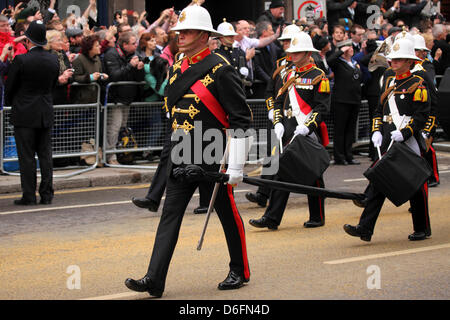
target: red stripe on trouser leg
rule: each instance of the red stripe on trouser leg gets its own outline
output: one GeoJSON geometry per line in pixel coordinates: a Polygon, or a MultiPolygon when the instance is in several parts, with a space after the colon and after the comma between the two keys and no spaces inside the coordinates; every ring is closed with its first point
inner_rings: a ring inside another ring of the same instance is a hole
{"type": "Polygon", "coordinates": [[[433,172],[433,174],[435,178],[436,182],[439,182],[439,176],[437,168],[437,162],[436,153],[433,147],[431,146],[430,145],[430,150],[432,154],[433,172]]]}
{"type": "Polygon", "coordinates": [[[241,240],[241,246],[243,258],[244,266],[244,275],[245,279],[249,279],[250,275],[248,264],[248,262],[246,248],[245,233],[241,217],[236,206],[233,194],[233,187],[229,184],[227,184],[227,189],[228,195],[229,197],[234,219],[238,228],[239,235],[241,240]]]}

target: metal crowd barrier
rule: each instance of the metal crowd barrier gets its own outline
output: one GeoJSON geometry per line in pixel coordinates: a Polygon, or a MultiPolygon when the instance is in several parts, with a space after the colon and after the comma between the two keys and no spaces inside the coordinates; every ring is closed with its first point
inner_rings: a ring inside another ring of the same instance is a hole
{"type": "MultiPolygon", "coordinates": [[[[81,104],[55,105],[54,110],[55,121],[52,133],[52,147],[53,159],[72,158],[79,158],[95,157],[95,161],[92,165],[67,167],[63,169],[78,169],[66,174],[54,175],[55,178],[67,178],[95,169],[99,163],[100,101],[100,86],[96,83],[87,84],[71,83],[71,90],[77,87],[85,87],[92,86],[96,88],[97,94],[97,101],[93,103],[81,104]],[[81,149],[84,142],[90,144],[90,148],[81,149]],[[93,145],[89,143],[93,141],[93,145]]],[[[20,175],[20,173],[6,170],[4,166],[7,163],[18,161],[18,156],[13,156],[5,157],[4,150],[15,148],[14,133],[13,127],[10,123],[11,107],[5,105],[0,112],[0,118],[1,128],[0,137],[0,169],[2,173],[10,175],[20,175]]]]}
{"type": "MultiPolygon", "coordinates": [[[[134,169],[156,169],[155,165],[127,164],[112,165],[107,163],[108,155],[116,154],[133,154],[140,155],[142,160],[145,160],[145,154],[154,151],[162,150],[164,143],[165,132],[167,125],[167,119],[161,109],[164,102],[133,102],[128,106],[110,101],[110,92],[113,86],[131,85],[143,86],[146,82],[112,82],[107,85],[104,106],[100,104],[101,89],[97,83],[87,84],[73,83],[71,87],[95,86],[97,90],[97,99],[96,103],[84,104],[55,105],[55,124],[52,137],[53,158],[95,157],[95,163],[82,167],[77,167],[79,170],[63,175],[57,175],[53,177],[70,177],[96,168],[100,160],[109,167],[124,167],[134,169]],[[127,121],[123,123],[125,127],[131,128],[136,144],[129,147],[118,147],[116,138],[112,144],[112,148],[108,147],[108,131],[113,121],[114,111],[128,108],[127,121]],[[94,140],[91,150],[81,150],[81,144],[94,140]],[[99,154],[101,137],[103,142],[103,154],[101,160],[99,154]],[[100,131],[101,117],[103,111],[103,132],[100,131]]],[[[267,134],[263,133],[268,129],[266,104],[264,99],[248,99],[247,101],[253,113],[253,127],[256,131],[253,145],[250,151],[248,163],[253,164],[262,162],[265,157],[267,148],[267,134]]],[[[14,137],[13,128],[9,123],[11,108],[6,105],[0,112],[0,171],[6,174],[16,175],[20,173],[5,171],[4,164],[9,162],[18,161],[17,157],[6,157],[4,153],[5,149],[14,147],[12,137],[14,137]]],[[[361,106],[358,117],[355,135],[357,145],[368,144],[370,137],[370,120],[367,100],[363,100],[361,106]]],[[[329,113],[324,116],[324,120],[327,125],[331,148],[334,132],[332,115],[329,113]]],[[[3,87],[1,91],[3,97],[3,87]]]]}
{"type": "Polygon", "coordinates": [[[164,102],[133,102],[127,106],[122,104],[109,101],[110,97],[111,88],[115,86],[129,85],[142,86],[147,82],[138,82],[122,81],[109,83],[106,88],[106,93],[104,107],[103,154],[103,161],[106,166],[113,167],[139,169],[156,169],[158,166],[153,166],[134,164],[108,164],[108,156],[114,154],[127,154],[131,153],[138,154],[142,154],[142,158],[145,158],[145,154],[154,151],[162,150],[164,144],[165,130],[167,126],[167,119],[161,110],[164,102]],[[130,147],[125,147],[117,148],[117,139],[114,139],[114,146],[108,146],[108,132],[111,128],[112,123],[119,120],[123,116],[128,119],[123,123],[118,125],[119,129],[125,127],[131,129],[137,145],[133,145],[130,147]],[[121,110],[122,116],[116,117],[121,110]]]}

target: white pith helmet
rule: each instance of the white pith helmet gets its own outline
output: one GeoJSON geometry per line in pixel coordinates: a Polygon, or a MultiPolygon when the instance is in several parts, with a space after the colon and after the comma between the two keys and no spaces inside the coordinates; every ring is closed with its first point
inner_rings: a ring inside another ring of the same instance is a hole
{"type": "Polygon", "coordinates": [[[225,18],[224,18],[222,23],[218,25],[217,30],[217,32],[223,35],[224,36],[234,36],[238,35],[235,31],[232,25],[233,24],[228,23],[225,18]]]}
{"type": "Polygon", "coordinates": [[[183,9],[179,16],[177,25],[170,29],[174,31],[189,30],[199,30],[206,31],[211,33],[211,37],[219,37],[223,36],[213,28],[212,21],[209,13],[206,9],[201,6],[197,5],[193,5],[187,7],[183,9]]]}
{"type": "Polygon", "coordinates": [[[404,29],[404,31],[398,33],[395,37],[395,38],[394,42],[400,39],[407,39],[413,42],[414,42],[414,40],[413,35],[408,32],[407,33],[404,29]]]}
{"type": "Polygon", "coordinates": [[[425,40],[423,36],[419,34],[416,34],[413,36],[414,40],[414,48],[415,50],[419,50],[430,51],[426,46],[425,40]]]}
{"type": "Polygon", "coordinates": [[[306,33],[302,31],[295,34],[292,38],[289,48],[285,51],[289,53],[302,52],[319,52],[319,50],[315,49],[313,45],[311,37],[306,33]]]}
{"type": "Polygon", "coordinates": [[[278,40],[291,40],[294,35],[302,31],[301,30],[294,22],[293,24],[286,26],[283,31],[281,37],[278,38],[278,40]]]}
{"type": "Polygon", "coordinates": [[[422,60],[416,56],[415,53],[414,46],[414,42],[408,39],[404,38],[403,38],[394,42],[392,49],[387,58],[391,60],[394,59],[398,59],[402,58],[405,59],[422,60]]]}

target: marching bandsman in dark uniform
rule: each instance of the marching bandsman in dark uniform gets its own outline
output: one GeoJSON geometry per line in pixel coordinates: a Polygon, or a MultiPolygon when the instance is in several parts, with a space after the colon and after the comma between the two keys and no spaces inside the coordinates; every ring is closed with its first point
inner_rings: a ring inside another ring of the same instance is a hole
{"type": "Polygon", "coordinates": [[[23,194],[22,198],[14,201],[15,205],[29,205],[36,204],[36,187],[37,183],[35,154],[39,160],[41,175],[39,190],[41,204],[51,204],[54,195],[53,184],[53,167],[51,134],[54,123],[53,101],[52,94],[57,82],[59,74],[59,66],[56,56],[43,49],[47,42],[45,25],[40,21],[33,21],[25,33],[25,44],[29,52],[25,54],[16,56],[11,65],[5,87],[5,93],[6,103],[12,106],[11,117],[11,123],[14,127],[14,134],[17,147],[20,170],[21,185],[23,194]]]}
{"type": "MultiPolygon", "coordinates": [[[[385,152],[392,139],[396,142],[403,142],[420,156],[425,150],[425,144],[421,132],[425,125],[430,111],[430,100],[428,96],[427,82],[419,76],[412,74],[410,70],[414,68],[414,61],[419,60],[416,56],[414,50],[414,44],[411,40],[404,38],[396,41],[388,57],[391,61],[391,67],[395,74],[384,79],[379,106],[375,111],[372,128],[372,141],[375,147],[381,147],[381,153],[385,152]]],[[[367,200],[358,225],[354,226],[348,224],[344,225],[344,229],[348,234],[358,237],[365,241],[370,241],[378,217],[386,197],[370,183],[366,190],[367,200]]],[[[408,238],[412,241],[425,239],[431,235],[428,207],[428,192],[426,182],[410,200],[414,231],[408,238]]]]}
{"type": "MultiPolygon", "coordinates": [[[[267,141],[267,157],[264,161],[261,178],[266,179],[272,179],[273,175],[265,174],[265,169],[271,167],[270,159],[273,147],[271,143],[272,139],[273,127],[274,98],[279,90],[283,85],[283,81],[290,69],[294,66],[289,56],[286,55],[276,61],[276,66],[271,78],[268,82],[265,94],[267,111],[268,112],[267,141]]],[[[249,192],[244,196],[251,202],[257,203],[261,207],[266,207],[270,194],[270,188],[264,186],[260,186],[255,193],[249,192]]],[[[281,42],[284,52],[290,47],[291,40],[293,36],[302,30],[294,23],[285,27],[281,36],[277,39],[281,42]]]]}
{"type": "Polygon", "coordinates": [[[440,183],[437,159],[435,150],[432,144],[436,132],[437,118],[437,102],[438,104],[437,90],[435,86],[435,69],[433,64],[427,59],[427,55],[430,50],[426,46],[424,37],[418,34],[413,36],[415,48],[416,56],[422,60],[417,62],[415,67],[412,72],[416,75],[415,68],[421,73],[416,73],[427,81],[427,83],[429,90],[431,102],[431,111],[425,127],[422,133],[427,145],[427,150],[424,156],[430,166],[433,170],[433,174],[428,181],[428,187],[435,187],[440,183]],[[420,74],[424,73],[425,77],[420,74]]]}
{"type": "MultiPolygon", "coordinates": [[[[202,155],[211,141],[203,141],[202,137],[206,131],[218,134],[223,143],[223,150],[226,144],[226,129],[238,129],[247,130],[251,125],[251,112],[246,102],[239,77],[227,60],[219,55],[211,53],[208,48],[208,40],[210,36],[221,36],[213,29],[209,12],[201,6],[194,5],[186,8],[180,13],[178,23],[172,30],[179,31],[178,44],[185,57],[174,63],[169,72],[169,83],[166,90],[166,105],[170,114],[170,121],[172,125],[172,147],[168,165],[169,173],[166,190],[166,199],[157,231],[150,263],[146,275],[140,280],[127,279],[124,284],[131,290],[142,292],[148,291],[151,296],[160,297],[164,290],[169,265],[177,242],[183,216],[188,203],[199,184],[207,184],[211,190],[215,184],[208,182],[197,182],[179,181],[174,178],[174,170],[184,167],[189,164],[197,164],[207,171],[219,171],[219,163],[209,163],[202,155]],[[190,139],[191,143],[184,144],[185,139],[190,139]]],[[[243,180],[243,168],[249,145],[245,139],[232,134],[228,141],[228,184],[220,184],[214,208],[223,226],[230,256],[229,273],[225,280],[217,287],[221,290],[240,288],[250,277],[243,223],[233,197],[233,185],[243,180]]]]}
{"type": "MultiPolygon", "coordinates": [[[[319,142],[328,138],[323,136],[321,131],[322,115],[328,110],[330,101],[330,93],[329,82],[322,70],[318,69],[310,60],[311,54],[317,51],[313,46],[310,36],[303,32],[299,32],[292,38],[291,45],[287,52],[290,56],[295,68],[289,70],[283,80],[283,85],[278,92],[274,104],[274,130],[277,137],[286,146],[296,134],[300,134],[304,136],[308,135],[319,142]]],[[[280,223],[289,197],[289,192],[277,190],[272,190],[268,206],[263,216],[259,219],[252,219],[248,222],[254,227],[276,229],[280,223]]],[[[309,228],[323,226],[325,222],[324,197],[308,196],[310,218],[303,226],[309,228]]],[[[320,177],[313,186],[324,188],[323,177],[320,177]]]]}
{"type": "Polygon", "coordinates": [[[217,26],[217,32],[223,35],[219,38],[221,45],[213,52],[219,54],[225,58],[235,69],[240,76],[242,80],[243,86],[251,86],[251,82],[249,78],[249,71],[246,65],[246,59],[245,52],[241,48],[237,47],[233,47],[234,40],[234,36],[238,35],[235,31],[232,24],[228,23],[224,17],[222,23],[217,26]]]}

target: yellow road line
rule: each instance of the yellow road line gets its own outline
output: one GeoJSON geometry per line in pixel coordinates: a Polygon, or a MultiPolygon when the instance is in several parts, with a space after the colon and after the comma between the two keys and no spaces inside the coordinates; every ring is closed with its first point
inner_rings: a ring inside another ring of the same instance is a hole
{"type": "Polygon", "coordinates": [[[450,248],[450,243],[445,244],[426,247],[397,251],[378,254],[369,255],[349,258],[329,261],[325,261],[324,264],[328,264],[332,265],[349,263],[354,262],[367,260],[374,259],[389,257],[415,253],[428,251],[441,249],[450,248]]]}
{"type": "Polygon", "coordinates": [[[142,293],[132,292],[123,292],[125,293],[121,293],[109,295],[94,297],[79,299],[80,300],[110,300],[124,298],[129,298],[131,297],[140,295],[142,293]]]}

